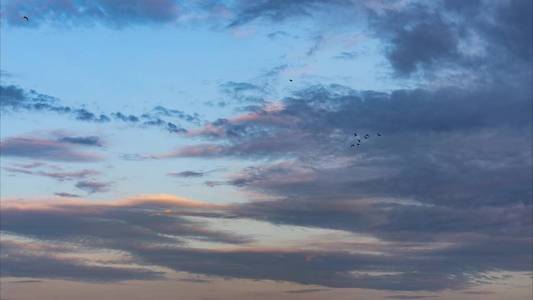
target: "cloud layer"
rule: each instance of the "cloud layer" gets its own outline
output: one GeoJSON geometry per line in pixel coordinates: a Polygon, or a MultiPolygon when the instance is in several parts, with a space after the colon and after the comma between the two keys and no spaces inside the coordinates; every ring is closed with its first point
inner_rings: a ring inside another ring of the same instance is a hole
{"type": "MultiPolygon", "coordinates": [[[[171,133],[183,133],[188,131],[179,125],[166,119],[171,118],[196,124],[199,124],[200,120],[198,114],[190,115],[178,110],[170,109],[161,106],[157,106],[151,111],[138,115],[127,114],[122,112],[102,113],[98,114],[90,111],[84,108],[80,108],[61,105],[59,99],[39,93],[33,90],[26,91],[19,87],[14,85],[0,85],[0,109],[5,113],[13,113],[18,111],[51,112],[68,115],[79,121],[102,123],[110,122],[113,120],[141,127],[156,127],[161,128],[171,133]]],[[[72,138],[63,141],[67,142],[88,143],[92,142],[93,144],[98,141],[85,140],[78,138],[77,140],[72,138]]]]}
{"type": "MultiPolygon", "coordinates": [[[[102,122],[116,121],[141,127],[159,127],[191,140],[165,153],[140,154],[131,157],[155,160],[190,158],[239,160],[249,166],[203,183],[212,188],[231,187],[249,197],[247,202],[217,205],[166,195],[150,195],[102,203],[83,200],[76,194],[57,192],[58,197],[71,198],[44,203],[2,202],[0,225],[10,238],[2,242],[2,276],[57,278],[94,281],[100,276],[106,280],[155,279],[164,277],[165,269],[228,278],[285,281],[335,288],[364,288],[399,291],[435,291],[464,288],[493,280],[487,274],[494,271],[531,272],[532,259],[532,125],[532,34],[530,1],[361,1],[253,1],[237,1],[217,5],[208,0],[192,6],[176,1],[138,1],[134,9],[115,1],[50,1],[44,4],[33,1],[10,1],[5,5],[8,23],[19,26],[21,14],[32,14],[32,24],[39,25],[59,21],[76,25],[99,23],[119,27],[143,24],[167,24],[179,22],[182,15],[207,13],[210,25],[224,19],[224,29],[253,24],[287,24],[303,18],[319,27],[322,13],[341,23],[355,24],[352,12],[359,12],[369,30],[365,33],[378,42],[392,79],[410,83],[390,91],[362,90],[339,84],[300,85],[275,101],[266,100],[270,89],[254,82],[227,80],[218,86],[225,98],[247,106],[229,116],[200,125],[198,115],[158,106],[146,114],[134,115],[123,112],[96,113],[81,107],[63,106],[58,99],[13,85],[0,87],[2,111],[13,113],[18,111],[57,112],[81,121],[102,122]],[[297,247],[260,248],[253,237],[216,228],[208,224],[229,220],[256,221],[269,224],[338,231],[371,239],[319,243],[297,247]],[[80,253],[87,250],[117,253],[135,268],[125,268],[118,263],[106,265],[90,264],[54,252],[80,253]],[[200,126],[186,130],[169,119],[200,126]],[[55,249],[56,244],[73,246],[77,249],[55,249]],[[359,146],[350,147],[358,139],[365,139],[359,146]],[[31,247],[38,240],[38,250],[31,247]]],[[[99,137],[77,135],[54,138],[32,137],[6,137],[0,144],[1,156],[68,162],[96,162],[103,158],[92,152],[106,145],[99,137]]],[[[99,172],[89,169],[72,171],[43,169],[31,164],[5,167],[8,172],[48,177],[61,181],[76,181],[75,187],[89,193],[105,192],[112,184],[91,177],[99,172]]],[[[212,172],[193,169],[162,173],[172,177],[202,179],[212,172]]],[[[308,55],[316,55],[328,35],[320,33],[308,55]]],[[[357,49],[347,49],[336,58],[354,59],[357,49]]],[[[321,289],[309,289],[292,293],[317,292],[321,289]]]]}

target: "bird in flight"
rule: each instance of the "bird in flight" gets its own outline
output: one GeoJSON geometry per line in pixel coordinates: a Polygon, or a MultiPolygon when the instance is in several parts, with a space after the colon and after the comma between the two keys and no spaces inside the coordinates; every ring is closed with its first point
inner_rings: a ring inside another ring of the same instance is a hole
{"type": "MultiPolygon", "coordinates": [[[[355,147],[355,145],[359,147],[365,139],[366,140],[367,140],[374,134],[367,133],[363,135],[358,135],[355,131],[353,134],[355,138],[355,140],[351,145],[350,147],[355,147]],[[357,138],[361,136],[364,140],[362,141],[362,139],[361,138],[357,138]]],[[[377,131],[376,136],[380,137],[383,135],[377,131]]]]}
{"type": "Polygon", "coordinates": [[[289,79],[290,82],[293,82],[293,79],[289,79]]]}
{"type": "Polygon", "coordinates": [[[29,21],[29,17],[27,16],[23,16],[23,18],[27,23],[29,21]]]}

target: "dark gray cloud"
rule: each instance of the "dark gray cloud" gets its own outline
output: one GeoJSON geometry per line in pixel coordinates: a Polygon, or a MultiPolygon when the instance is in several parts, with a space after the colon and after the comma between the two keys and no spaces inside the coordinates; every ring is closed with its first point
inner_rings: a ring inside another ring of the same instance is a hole
{"type": "Polygon", "coordinates": [[[97,193],[107,192],[113,184],[112,182],[102,182],[91,180],[83,180],[76,183],[75,187],[79,189],[83,190],[90,194],[97,193]]]}
{"type": "Polygon", "coordinates": [[[202,279],[186,278],[184,279],[180,279],[178,280],[182,282],[195,283],[200,283],[202,284],[209,283],[212,281],[202,279]]]}
{"type": "Polygon", "coordinates": [[[69,280],[99,282],[134,280],[151,280],[163,278],[163,274],[149,269],[124,267],[90,265],[81,260],[75,259],[60,258],[51,251],[37,251],[30,246],[20,243],[3,240],[1,244],[2,254],[0,258],[1,265],[0,274],[3,277],[27,277],[57,279],[64,279],[69,280]]]}
{"type": "Polygon", "coordinates": [[[377,17],[378,22],[382,21],[381,26],[387,26],[383,30],[391,35],[390,45],[388,51],[387,56],[393,68],[400,74],[407,74],[415,72],[419,66],[431,67],[432,65],[442,61],[455,61],[459,59],[459,36],[458,29],[454,26],[452,22],[446,22],[440,14],[436,12],[430,12],[421,8],[419,5],[415,8],[410,10],[401,11],[396,14],[392,13],[385,18],[377,17]],[[402,27],[397,25],[402,23],[402,27]]]}
{"type": "MultiPolygon", "coordinates": [[[[531,144],[532,134],[531,48],[530,1],[482,2],[473,1],[467,5],[453,2],[417,3],[369,14],[371,29],[384,44],[386,57],[397,76],[420,75],[429,80],[441,78],[424,87],[395,90],[388,92],[354,90],[340,85],[320,85],[303,88],[275,103],[258,104],[244,113],[211,122],[189,134],[206,139],[204,143],[180,148],[152,158],[195,157],[215,158],[233,157],[256,161],[256,164],[222,180],[205,182],[208,186],[231,185],[260,196],[261,200],[231,206],[232,215],[279,224],[343,230],[373,236],[394,246],[379,250],[387,254],[366,270],[367,256],[352,267],[349,261],[342,262],[346,269],[334,267],[334,255],[328,254],[328,280],[317,275],[310,278],[277,273],[266,266],[257,266],[265,275],[235,268],[230,276],[239,277],[279,279],[328,286],[407,290],[436,290],[444,288],[461,288],[496,279],[486,277],[485,273],[497,270],[526,271],[531,264],[532,241],[530,236],[533,189],[531,185],[533,164],[531,144]],[[372,133],[371,138],[355,150],[350,147],[354,133],[372,133]],[[457,74],[456,78],[442,77],[446,72],[457,74]],[[404,247],[401,242],[413,243],[404,247]],[[482,10],[476,5],[487,5],[482,10]]],[[[261,2],[269,8],[249,4],[251,13],[236,25],[260,18],[278,20],[307,13],[316,4],[312,1],[301,5],[261,2]],[[277,16],[276,8],[288,9],[277,16]]],[[[151,256],[151,261],[161,263],[167,255],[165,251],[151,256]]],[[[220,270],[196,270],[200,273],[221,274],[220,270]]],[[[303,274],[312,273],[303,266],[295,267],[303,274]]]]}
{"type": "Polygon", "coordinates": [[[532,37],[531,14],[532,6],[531,1],[510,0],[512,1],[463,1],[419,2],[412,3],[401,9],[391,9],[384,14],[370,13],[369,18],[377,37],[388,45],[386,54],[397,75],[409,75],[418,71],[423,71],[430,76],[434,76],[444,69],[451,69],[462,72],[476,72],[478,76],[484,76],[484,72],[490,73],[494,71],[498,72],[502,68],[524,68],[523,63],[532,59],[532,37]]]}
{"type": "MultiPolygon", "coordinates": [[[[230,185],[269,199],[223,207],[186,209],[162,203],[115,207],[69,207],[51,211],[2,209],[2,228],[12,233],[49,240],[66,240],[94,247],[107,247],[127,252],[143,263],[199,274],[236,278],[279,280],[330,287],[352,287],[406,291],[459,289],[496,279],[486,273],[497,271],[530,271],[532,261],[531,216],[532,209],[531,104],[531,1],[449,1],[408,3],[395,9],[368,10],[369,29],[382,44],[393,72],[399,76],[421,76],[431,83],[423,87],[401,89],[388,92],[355,90],[339,85],[316,85],[298,90],[276,103],[258,103],[242,114],[213,121],[189,135],[206,139],[206,143],[184,147],[169,153],[145,156],[151,158],[194,157],[236,157],[260,162],[222,180],[206,182],[211,186],[230,185]],[[185,246],[184,238],[239,244],[247,240],[242,237],[205,228],[184,218],[186,216],[248,218],[278,224],[342,230],[379,238],[379,245],[346,245],[351,251],[217,250],[193,249],[185,246]],[[384,133],[380,138],[373,136],[354,152],[349,146],[354,133],[384,133]],[[437,80],[449,72],[454,75],[444,82],[437,80]],[[369,247],[375,254],[363,253],[369,247]]],[[[175,127],[160,118],[174,117],[194,122],[194,115],[188,116],[181,111],[157,108],[148,115],[141,116],[118,113],[102,115],[59,105],[58,99],[8,85],[2,89],[2,108],[55,111],[94,121],[106,121],[101,116],[143,126],[175,127]]],[[[234,17],[229,26],[237,26],[258,20],[278,22],[301,16],[313,16],[321,9],[339,7],[345,10],[353,1],[265,1],[237,1],[230,7],[234,17]]],[[[252,82],[229,82],[221,87],[236,98],[259,92],[261,87],[252,82]]],[[[276,75],[287,66],[271,70],[276,75]]]]}
{"type": "Polygon", "coordinates": [[[352,287],[391,290],[402,290],[406,291],[454,289],[464,288],[473,284],[476,277],[476,271],[453,262],[454,257],[450,257],[435,255],[422,251],[418,252],[384,255],[354,254],[344,252],[282,251],[248,250],[232,251],[161,247],[139,247],[130,250],[144,262],[168,267],[180,271],[216,276],[262,280],[278,280],[340,288],[352,287]]]}
{"type": "Polygon", "coordinates": [[[172,177],[193,178],[199,178],[207,176],[213,173],[218,172],[224,170],[224,168],[217,168],[215,169],[207,170],[205,171],[201,170],[195,171],[191,170],[187,170],[178,172],[173,172],[167,173],[167,175],[172,177]]]}
{"type": "Polygon", "coordinates": [[[78,198],[82,197],[80,195],[64,192],[57,192],[53,194],[60,197],[74,198],[78,198]]]}
{"type": "Polygon", "coordinates": [[[28,283],[39,283],[43,281],[40,280],[18,280],[14,281],[9,281],[9,283],[23,284],[28,283]]]}
{"type": "Polygon", "coordinates": [[[180,172],[168,173],[168,176],[177,177],[191,178],[198,177],[202,177],[207,174],[205,173],[207,172],[199,171],[182,171],[180,172]]]}
{"type": "Polygon", "coordinates": [[[59,241],[75,243],[86,242],[88,247],[108,247],[114,249],[127,249],[130,245],[159,243],[171,245],[184,245],[186,239],[235,244],[243,244],[251,241],[249,237],[211,229],[203,222],[188,220],[186,216],[216,217],[225,218],[231,216],[224,212],[218,212],[217,207],[176,199],[161,199],[157,197],[151,198],[128,199],[111,205],[92,204],[80,205],[56,204],[48,208],[36,207],[17,208],[6,205],[2,207],[0,220],[2,230],[6,232],[49,241],[59,241]]]}
{"type": "Polygon", "coordinates": [[[199,124],[200,120],[198,114],[190,115],[180,111],[167,108],[161,106],[157,106],[151,111],[138,116],[119,112],[115,112],[107,114],[97,113],[92,112],[84,108],[79,108],[61,105],[59,99],[44,94],[38,93],[32,90],[27,91],[15,85],[0,85],[0,108],[2,112],[9,113],[20,111],[47,112],[53,112],[68,115],[79,121],[105,123],[115,120],[142,127],[157,127],[165,130],[171,133],[184,133],[188,130],[175,123],[159,117],[161,116],[177,119],[195,124],[199,124]]]}
{"type": "Polygon", "coordinates": [[[435,298],[439,296],[431,295],[391,295],[393,296],[388,296],[385,298],[390,299],[405,299],[409,300],[424,299],[435,298]]]}
{"type": "Polygon", "coordinates": [[[67,143],[83,145],[88,146],[102,147],[103,143],[100,137],[96,136],[66,136],[59,138],[59,141],[67,143]]]}
{"type": "Polygon", "coordinates": [[[0,142],[0,154],[3,156],[8,156],[56,161],[75,162],[93,162],[100,161],[104,158],[99,155],[94,153],[80,151],[73,145],[47,139],[30,137],[10,137],[12,138],[7,138],[0,142]]]}
{"type": "MultiPolygon", "coordinates": [[[[188,220],[185,216],[207,216],[219,218],[233,217],[232,207],[217,206],[176,199],[156,199],[135,199],[109,204],[88,204],[16,207],[7,205],[2,206],[0,221],[4,232],[31,238],[58,246],[63,242],[93,249],[113,249],[125,252],[140,266],[158,266],[198,274],[228,278],[286,281],[330,287],[351,287],[405,291],[459,289],[475,285],[480,280],[485,280],[485,273],[495,270],[527,271],[531,262],[530,250],[531,242],[517,239],[511,234],[505,237],[498,237],[464,233],[450,236],[443,245],[441,240],[431,243],[416,242],[411,245],[402,240],[379,244],[360,244],[353,247],[363,252],[284,250],[246,249],[201,249],[186,247],[185,239],[193,239],[236,244],[241,244],[250,241],[246,237],[211,229],[202,223],[188,220]],[[379,254],[364,253],[370,250],[379,254]],[[507,253],[507,257],[500,254],[507,253]]],[[[19,268],[9,275],[18,277],[51,278],[63,278],[61,267],[57,273],[52,268],[47,275],[33,268],[19,268]]],[[[83,275],[71,275],[72,280],[93,280],[83,275]]],[[[43,257],[38,253],[29,257],[28,261],[43,257]]],[[[301,213],[295,212],[294,217],[300,219],[301,213]]],[[[140,276],[135,272],[130,276],[140,276]]]]}
{"type": "MultiPolygon", "coordinates": [[[[468,131],[507,127],[515,128],[513,135],[529,135],[527,128],[531,123],[529,112],[531,108],[531,90],[522,83],[506,85],[482,86],[471,89],[446,87],[435,90],[416,89],[412,90],[399,90],[388,93],[382,93],[370,91],[356,91],[337,85],[312,87],[299,91],[292,97],[286,98],[277,109],[266,107],[229,119],[218,119],[195,134],[211,138],[218,138],[227,143],[185,147],[176,151],[175,156],[286,156],[294,152],[301,156],[311,152],[328,154],[345,151],[346,140],[354,131],[375,133],[379,131],[388,135],[387,141],[395,144],[395,151],[413,147],[406,143],[409,137],[414,144],[417,134],[439,134],[452,136],[463,131],[468,131]]],[[[378,139],[376,146],[383,145],[378,139]]],[[[169,152],[166,157],[174,156],[169,152]]]]}
{"type": "Polygon", "coordinates": [[[309,289],[291,290],[287,291],[284,293],[298,294],[313,293],[320,292],[329,291],[329,289],[323,289],[317,288],[319,289],[309,289]]]}

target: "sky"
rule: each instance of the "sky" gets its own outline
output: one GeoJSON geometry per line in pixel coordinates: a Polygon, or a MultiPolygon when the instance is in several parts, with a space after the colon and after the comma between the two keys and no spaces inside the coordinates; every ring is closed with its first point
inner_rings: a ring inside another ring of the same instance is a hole
{"type": "Polygon", "coordinates": [[[530,299],[533,295],[532,36],[532,2],[528,0],[387,0],[255,0],[130,0],[0,0],[0,298],[8,300],[43,299],[178,299],[207,300],[252,299],[363,299],[367,300],[414,299],[530,299]]]}

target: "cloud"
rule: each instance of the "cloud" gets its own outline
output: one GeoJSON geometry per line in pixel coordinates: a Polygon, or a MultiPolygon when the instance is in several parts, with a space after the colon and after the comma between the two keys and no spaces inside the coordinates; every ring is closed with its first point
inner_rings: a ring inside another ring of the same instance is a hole
{"type": "Polygon", "coordinates": [[[352,254],[344,252],[322,252],[250,250],[209,250],[163,247],[139,247],[132,252],[142,257],[144,261],[181,271],[216,276],[260,280],[277,280],[339,288],[355,287],[388,290],[440,290],[446,288],[458,289],[468,285],[467,278],[456,271],[444,268],[447,271],[435,272],[423,268],[429,267],[436,269],[444,265],[445,261],[434,260],[417,271],[412,270],[409,265],[415,261],[405,257],[403,262],[398,256],[379,256],[364,254],[352,254]],[[387,265],[387,269],[398,270],[390,272],[378,272],[370,270],[383,269],[387,265]],[[454,275],[448,276],[450,270],[454,275]]]}
{"type": "Polygon", "coordinates": [[[357,51],[353,51],[347,52],[348,51],[344,51],[334,57],[335,59],[350,60],[354,59],[360,55],[361,54],[357,51]]]}
{"type": "Polygon", "coordinates": [[[218,172],[224,170],[224,168],[217,168],[215,169],[203,171],[202,170],[196,171],[188,170],[179,172],[175,172],[167,173],[168,176],[176,177],[189,178],[198,178],[207,176],[212,173],[218,172]]]}
{"type": "Polygon", "coordinates": [[[1,212],[1,220],[2,230],[16,234],[49,241],[59,241],[77,243],[82,236],[88,246],[100,248],[125,249],[135,243],[141,244],[162,243],[172,245],[182,245],[189,239],[214,242],[236,244],[242,244],[251,241],[248,237],[217,230],[209,229],[205,223],[188,220],[185,216],[211,217],[228,218],[229,214],[219,210],[218,206],[193,200],[166,195],[141,195],[141,196],[113,201],[109,201],[105,204],[100,204],[81,199],[67,202],[59,201],[51,201],[44,205],[36,205],[29,202],[3,201],[1,212]]]}
{"type": "Polygon", "coordinates": [[[79,189],[83,190],[90,194],[97,193],[108,192],[113,183],[111,182],[101,182],[95,181],[83,180],[76,183],[75,187],[79,189]]]}
{"type": "MultiPolygon", "coordinates": [[[[362,253],[335,250],[264,249],[251,247],[238,248],[204,249],[187,247],[186,241],[190,239],[239,245],[251,242],[248,237],[209,228],[205,223],[188,220],[186,216],[201,216],[215,218],[234,218],[233,206],[223,206],[167,195],[146,195],[115,201],[108,201],[104,204],[86,201],[35,203],[19,201],[3,202],[0,220],[3,230],[9,234],[37,240],[55,253],[70,251],[59,247],[80,247],[105,251],[112,249],[121,251],[135,264],[153,268],[158,266],[191,273],[228,278],[286,281],[330,287],[352,287],[406,291],[454,289],[461,289],[472,285],[488,271],[498,269],[522,271],[528,268],[527,260],[531,243],[514,239],[511,235],[505,238],[496,240],[493,236],[469,235],[458,235],[444,243],[414,243],[410,245],[404,241],[393,241],[386,243],[372,244],[374,254],[366,253],[363,248],[362,253]],[[509,258],[500,254],[509,252],[509,248],[514,250],[509,258]]],[[[19,270],[8,274],[17,277],[50,278],[67,278],[75,280],[93,280],[91,273],[67,276],[60,267],[57,272],[52,267],[46,275],[37,268],[15,268],[15,262],[7,270],[19,270]]],[[[29,256],[25,261],[48,259],[40,253],[19,251],[29,256]]],[[[140,276],[137,272],[116,277],[140,276]]]]}
{"type": "Polygon", "coordinates": [[[35,251],[36,246],[35,243],[31,245],[22,242],[6,241],[5,238],[2,242],[2,255],[0,259],[2,266],[0,273],[1,277],[25,277],[42,278],[97,282],[103,282],[133,280],[151,280],[163,278],[162,273],[150,270],[146,268],[138,268],[132,267],[91,265],[80,259],[58,257],[57,252],[47,251],[35,251]]]}
{"type": "Polygon", "coordinates": [[[96,136],[67,136],[59,138],[59,141],[67,143],[83,145],[88,146],[102,147],[103,145],[102,141],[101,141],[100,137],[96,136]]]}
{"type": "Polygon", "coordinates": [[[167,175],[175,177],[182,177],[186,178],[197,177],[202,177],[207,173],[200,171],[183,171],[179,172],[169,173],[167,175]]]}
{"type": "MultiPolygon", "coordinates": [[[[433,291],[473,287],[482,280],[494,280],[486,273],[496,271],[530,271],[531,261],[532,162],[531,153],[531,2],[525,1],[484,2],[480,1],[406,2],[370,2],[356,7],[352,1],[236,1],[229,6],[229,28],[259,21],[282,22],[310,16],[313,23],[320,9],[338,15],[367,7],[368,29],[382,49],[396,79],[420,79],[423,83],[416,87],[392,90],[388,92],[359,90],[335,84],[308,86],[292,92],[275,103],[264,100],[263,86],[253,82],[228,81],[220,87],[227,96],[255,103],[237,114],[210,122],[199,128],[187,131],[187,135],[204,141],[162,153],[141,155],[137,158],[161,159],[183,157],[244,159],[254,164],[219,180],[206,182],[209,186],[229,185],[257,198],[245,203],[215,205],[164,195],[142,197],[104,204],[89,203],[41,205],[2,205],[2,228],[14,234],[55,242],[66,241],[91,248],[120,250],[146,265],[211,276],[286,281],[330,287],[350,287],[405,291],[433,291]],[[334,250],[266,249],[250,247],[248,237],[210,228],[190,217],[251,219],[275,224],[339,230],[377,239],[371,244],[345,242],[327,245],[334,250]],[[235,248],[209,249],[190,248],[186,242],[192,240],[232,244],[235,248]],[[360,133],[382,132],[382,138],[373,136],[354,151],[351,146],[354,131],[360,133]]],[[[114,120],[137,126],[157,126],[173,132],[186,132],[169,120],[173,118],[197,124],[197,119],[180,111],[160,107],[139,116],[120,112],[100,114],[83,109],[61,106],[58,99],[14,86],[4,86],[2,90],[2,108],[10,111],[25,110],[55,111],[83,120],[101,122],[114,120]]],[[[205,171],[183,171],[169,174],[180,177],[205,175],[205,171]]],[[[10,152],[37,158],[54,156],[41,149],[38,156],[30,156],[17,149],[10,152]]],[[[287,65],[271,70],[274,77],[287,65]]],[[[318,38],[312,52],[320,48],[322,42],[318,38]]],[[[100,16],[90,20],[103,23],[106,19],[100,16]]],[[[396,298],[422,296],[396,295],[396,298]]],[[[61,142],[62,147],[75,147],[61,142]]]]}
{"type": "Polygon", "coordinates": [[[75,146],[52,140],[42,138],[28,137],[9,137],[0,142],[0,152],[2,156],[8,156],[56,161],[75,162],[95,162],[103,160],[103,157],[94,153],[79,151],[75,146]]]}
{"type": "Polygon", "coordinates": [[[262,19],[275,22],[283,21],[291,18],[311,15],[322,9],[338,6],[346,9],[348,1],[338,0],[325,2],[320,0],[304,0],[296,2],[292,2],[265,0],[250,3],[246,1],[238,1],[222,3],[210,1],[190,2],[184,1],[162,0],[157,1],[143,0],[137,1],[134,6],[111,0],[87,1],[78,1],[70,0],[42,3],[36,0],[25,1],[9,0],[4,5],[6,20],[9,25],[15,26],[37,27],[43,24],[50,24],[68,26],[89,26],[96,23],[113,28],[120,28],[137,25],[157,25],[191,23],[200,20],[215,25],[222,22],[227,26],[232,27],[243,25],[258,19],[262,19]],[[20,18],[25,15],[30,16],[31,23],[25,22],[20,18]]]}
{"type": "Polygon", "coordinates": [[[393,296],[388,296],[385,298],[390,299],[406,299],[410,300],[421,299],[435,298],[439,296],[431,295],[391,295],[393,296]]]}
{"type": "Polygon", "coordinates": [[[82,197],[80,195],[64,192],[57,192],[53,194],[60,197],[74,198],[78,198],[82,197]]]}
{"type": "Polygon", "coordinates": [[[346,2],[341,0],[329,1],[325,2],[320,0],[304,0],[295,2],[274,0],[263,0],[251,3],[246,1],[238,1],[234,9],[237,12],[235,17],[229,26],[232,27],[243,25],[258,19],[263,19],[278,22],[286,20],[295,17],[307,16],[326,7],[335,6],[346,2]]]}
{"type": "Polygon", "coordinates": [[[4,167],[3,169],[9,172],[14,173],[18,173],[23,174],[40,176],[47,177],[60,181],[71,180],[77,180],[94,176],[101,174],[97,170],[85,169],[78,171],[31,171],[27,169],[22,168],[10,167],[4,167]]]}
{"type": "Polygon", "coordinates": [[[160,115],[168,117],[172,117],[196,124],[199,124],[201,120],[200,119],[199,114],[195,113],[191,115],[179,110],[167,108],[162,106],[157,106],[153,108],[152,113],[156,115],[160,115]]]}
{"type": "Polygon", "coordinates": [[[371,91],[355,91],[339,85],[310,87],[297,92],[292,96],[287,98],[275,109],[265,106],[260,110],[226,119],[216,120],[199,129],[189,131],[192,136],[203,136],[212,140],[219,140],[223,143],[202,144],[186,146],[171,152],[155,155],[162,158],[179,157],[188,157],[234,156],[238,157],[269,156],[289,156],[296,152],[301,156],[322,153],[326,155],[345,151],[346,137],[352,135],[353,131],[386,133],[389,137],[384,140],[396,143],[395,148],[410,147],[405,142],[410,134],[451,134],[462,131],[509,126],[513,128],[525,128],[530,125],[529,111],[532,106],[528,98],[532,93],[524,86],[507,86],[498,84],[493,86],[482,86],[471,89],[446,87],[433,90],[416,89],[412,90],[397,90],[390,93],[382,93],[371,91]],[[512,99],[502,103],[502,97],[512,99]]]}
{"type": "Polygon", "coordinates": [[[267,37],[270,39],[276,39],[284,37],[288,37],[292,36],[288,33],[284,31],[278,30],[279,31],[275,31],[268,34],[267,37]]]}
{"type": "Polygon", "coordinates": [[[369,21],[378,38],[387,45],[386,55],[397,75],[408,76],[421,71],[427,76],[439,76],[442,70],[452,69],[459,72],[474,73],[478,76],[488,75],[493,77],[492,71],[501,73],[501,68],[522,68],[521,63],[531,60],[532,34],[530,12],[532,7],[530,2],[513,0],[505,2],[491,2],[473,1],[463,4],[458,1],[445,1],[437,5],[418,2],[405,5],[402,9],[391,9],[377,13],[369,13],[369,21]]]}
{"type": "Polygon", "coordinates": [[[231,98],[231,100],[240,102],[241,103],[263,103],[266,92],[266,88],[258,85],[246,82],[238,82],[230,81],[224,83],[220,85],[221,91],[226,95],[231,98]]]}
{"type": "Polygon", "coordinates": [[[188,130],[175,123],[158,117],[163,116],[171,118],[175,118],[198,125],[200,121],[198,114],[190,115],[177,110],[170,109],[160,106],[156,106],[151,112],[147,112],[137,116],[120,112],[104,113],[98,113],[92,112],[84,108],[80,108],[61,105],[59,99],[43,94],[38,93],[32,90],[26,91],[19,87],[14,85],[10,85],[6,86],[0,85],[0,109],[5,112],[31,111],[34,112],[53,112],[68,115],[79,121],[89,122],[104,123],[110,122],[114,120],[141,127],[155,127],[163,129],[171,133],[184,133],[188,130]]]}
{"type": "MultiPolygon", "coordinates": [[[[187,157],[244,159],[254,164],[224,178],[205,182],[208,186],[231,185],[254,197],[250,202],[231,205],[226,209],[231,215],[277,224],[342,230],[375,238],[386,245],[373,245],[373,255],[347,255],[336,253],[298,253],[288,262],[282,260],[292,254],[275,255],[269,251],[251,254],[243,250],[233,257],[227,252],[201,254],[191,250],[189,260],[204,260],[213,257],[231,264],[232,268],[214,263],[208,267],[169,261],[168,257],[185,255],[181,249],[157,249],[154,253],[138,250],[153,263],[196,273],[243,278],[282,280],[333,287],[354,287],[397,290],[434,290],[462,288],[477,284],[490,271],[526,271],[531,262],[532,161],[531,152],[531,32],[530,20],[524,17],[530,5],[519,1],[491,3],[486,9],[475,8],[482,3],[474,1],[459,9],[457,2],[393,5],[369,11],[369,28],[381,43],[396,79],[411,77],[421,79],[424,83],[414,88],[397,89],[388,92],[361,90],[335,84],[309,86],[294,91],[276,103],[264,102],[236,115],[212,121],[199,128],[189,130],[188,135],[204,141],[164,153],[147,155],[159,159],[187,157]],[[306,264],[296,265],[300,255],[310,255],[323,256],[322,265],[309,269],[306,264]],[[355,150],[350,148],[354,132],[372,134],[371,138],[355,150]],[[284,269],[298,270],[297,274],[280,274],[277,265],[285,265],[284,269]]],[[[236,26],[259,19],[277,21],[312,13],[316,3],[311,1],[300,5],[268,2],[248,4],[249,14],[244,14],[236,26]]],[[[248,91],[254,83],[233,85],[248,91]]],[[[347,249],[359,249],[360,245],[346,245],[347,249]]]]}
{"type": "Polygon", "coordinates": [[[195,283],[209,283],[212,281],[200,279],[196,279],[190,278],[191,279],[184,278],[186,279],[177,279],[182,282],[195,283]]]}
{"type": "Polygon", "coordinates": [[[459,38],[455,28],[451,24],[444,21],[439,15],[427,14],[420,12],[417,15],[417,21],[409,27],[399,27],[394,34],[387,56],[393,67],[398,73],[405,74],[414,73],[419,65],[426,66],[430,66],[438,61],[447,60],[457,60],[459,57],[459,38]]]}
{"type": "Polygon", "coordinates": [[[313,293],[320,292],[329,291],[329,289],[302,289],[298,290],[290,290],[285,292],[285,293],[296,294],[309,293],[313,293]]]}

